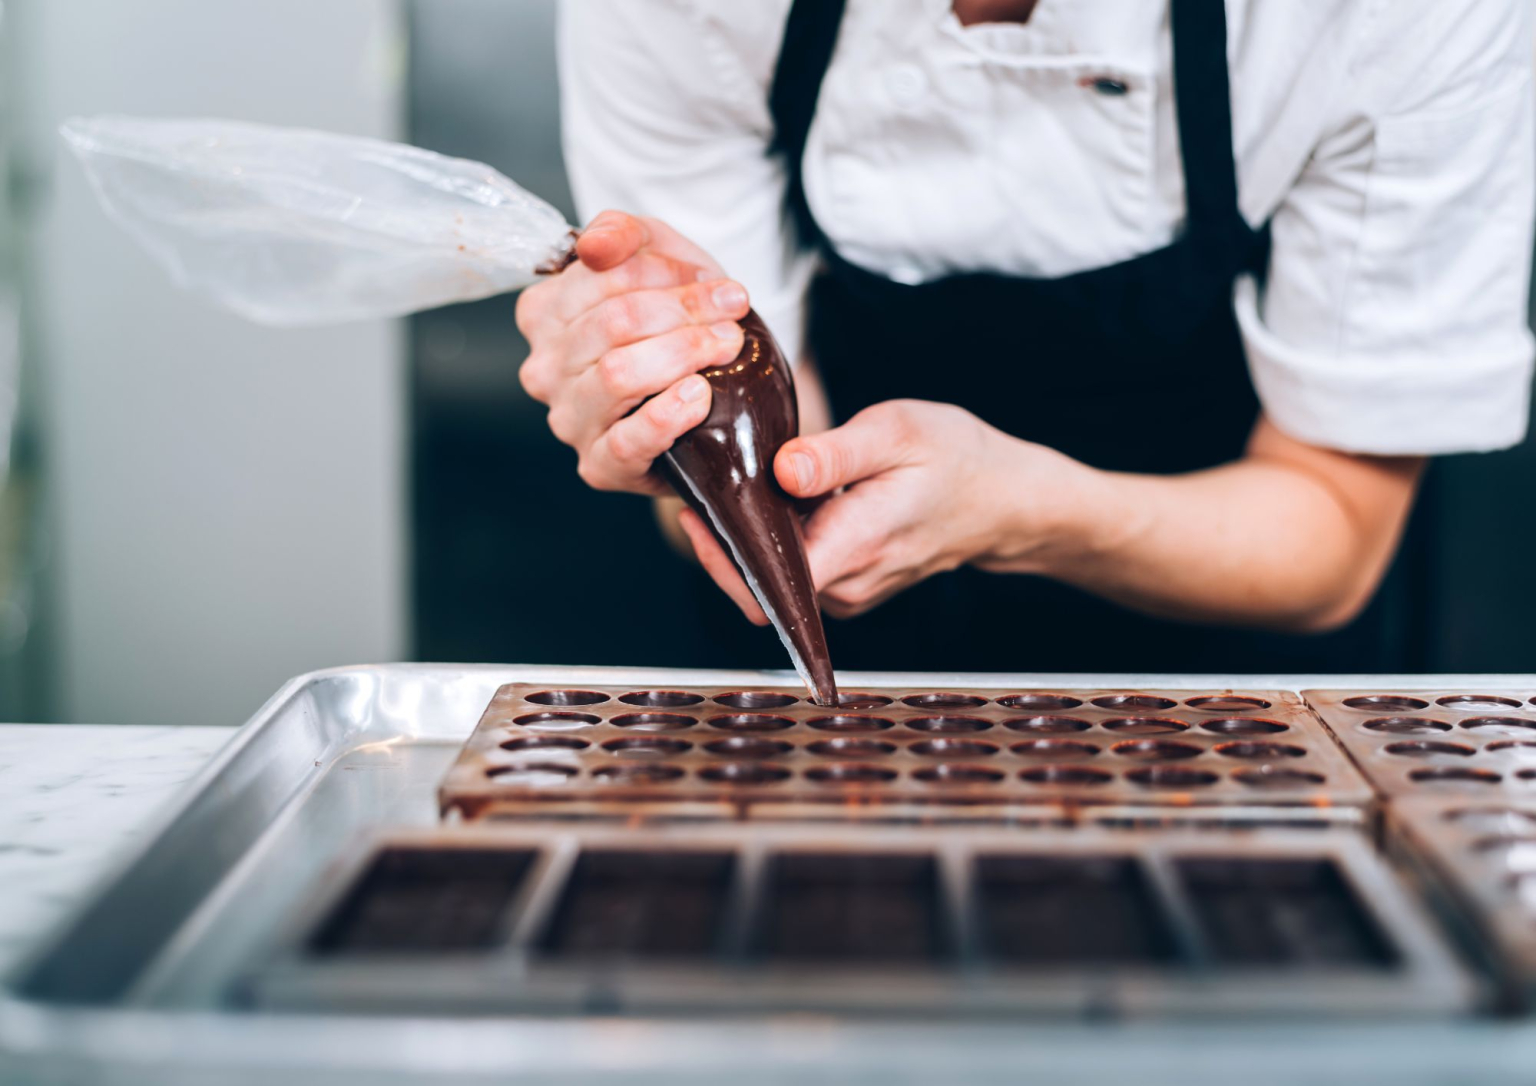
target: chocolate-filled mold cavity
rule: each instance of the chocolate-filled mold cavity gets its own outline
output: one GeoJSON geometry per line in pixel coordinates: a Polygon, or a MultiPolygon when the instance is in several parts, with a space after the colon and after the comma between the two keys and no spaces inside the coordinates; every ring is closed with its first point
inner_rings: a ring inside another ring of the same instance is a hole
{"type": "Polygon", "coordinates": [[[514,753],[555,751],[559,750],[572,751],[584,750],[591,745],[587,741],[568,736],[556,735],[536,735],[507,740],[500,745],[502,750],[514,753]]]}
{"type": "Polygon", "coordinates": [[[1105,729],[1118,734],[1131,735],[1155,735],[1180,733],[1189,730],[1189,724],[1170,718],[1144,717],[1124,717],[1105,721],[1103,725],[1105,729]]]}
{"type": "Polygon", "coordinates": [[[983,732],[992,728],[993,724],[990,720],[972,716],[943,715],[911,718],[904,722],[906,727],[919,732],[939,734],[967,734],[983,732]]]}
{"type": "Polygon", "coordinates": [[[1142,694],[1117,694],[1093,698],[1092,704],[1100,708],[1125,713],[1139,713],[1143,711],[1162,711],[1176,708],[1178,703],[1173,698],[1142,694]]]}
{"type": "Polygon", "coordinates": [[[1003,781],[1006,776],[1005,772],[988,766],[959,763],[942,763],[931,766],[925,766],[912,772],[913,779],[929,784],[978,785],[992,785],[1003,781]]]}
{"type": "Polygon", "coordinates": [[[907,748],[913,753],[923,757],[969,759],[987,757],[998,753],[999,748],[992,743],[979,740],[960,738],[939,737],[913,743],[907,748]]]}
{"type": "Polygon", "coordinates": [[[1037,715],[1037,716],[1009,718],[1002,722],[1004,727],[1016,731],[1039,734],[1065,734],[1086,731],[1092,727],[1090,722],[1081,718],[1057,715],[1037,715]]]}
{"type": "Polygon", "coordinates": [[[801,699],[787,693],[768,691],[740,691],[722,694],[713,699],[719,704],[740,709],[777,709],[795,704],[801,699]]]}
{"type": "Polygon", "coordinates": [[[764,785],[780,783],[789,779],[791,775],[789,770],[775,764],[760,762],[733,762],[705,767],[699,771],[699,776],[706,781],[738,785],[764,785]]]}
{"type": "Polygon", "coordinates": [[[1233,779],[1250,788],[1279,789],[1307,788],[1322,784],[1324,780],[1323,775],[1310,771],[1278,766],[1264,765],[1248,769],[1238,770],[1232,774],[1233,779]]]}
{"type": "Polygon", "coordinates": [[[1022,757],[1054,761],[1069,761],[1096,757],[1101,751],[1101,747],[1094,743],[1069,739],[1041,738],[1016,743],[1008,748],[1013,753],[1022,757]]]}
{"type": "Polygon", "coordinates": [[[1262,711],[1270,708],[1272,703],[1262,698],[1232,695],[1213,695],[1190,698],[1184,703],[1189,707],[1202,712],[1219,713],[1246,713],[1262,711]]]}
{"type": "Polygon", "coordinates": [[[1040,714],[1048,714],[1077,709],[1084,704],[1080,698],[1060,694],[1042,693],[1022,693],[1008,695],[997,698],[997,703],[1008,708],[1040,714]]]}
{"type": "Polygon", "coordinates": [[[863,759],[872,759],[885,757],[894,754],[899,749],[896,744],[879,739],[860,737],[840,737],[813,741],[805,748],[812,754],[827,757],[863,759]]]}
{"type": "Polygon", "coordinates": [[[714,755],[740,759],[749,759],[754,760],[775,758],[789,753],[795,749],[792,743],[757,735],[735,735],[725,738],[711,741],[704,744],[703,749],[714,755]]]}
{"type": "Polygon", "coordinates": [[[678,714],[655,712],[634,712],[618,714],[610,719],[612,726],[640,732],[662,732],[684,730],[692,727],[698,722],[694,717],[678,714]]]}
{"type": "Polygon", "coordinates": [[[1116,743],[1110,748],[1112,753],[1121,757],[1141,761],[1175,761],[1198,757],[1204,752],[1202,747],[1192,744],[1162,740],[1130,740],[1116,743]]]}
{"type": "Polygon", "coordinates": [[[884,717],[847,714],[812,717],[806,721],[808,727],[821,731],[844,732],[877,732],[892,728],[895,720],[884,717]]]}
{"type": "Polygon", "coordinates": [[[1498,740],[1487,744],[1483,749],[1487,753],[1500,755],[1513,759],[1536,759],[1536,740],[1498,740]]]}
{"type": "Polygon", "coordinates": [[[620,695],[618,700],[624,704],[649,708],[681,708],[700,704],[706,700],[703,695],[686,691],[672,690],[643,690],[633,691],[620,695]]]}
{"type": "MultiPolygon", "coordinates": [[[[849,822],[915,825],[1036,823],[1046,819],[1092,819],[1085,808],[1181,809],[1180,818],[1223,819],[1218,808],[1297,807],[1307,824],[1364,824],[1375,797],[1317,717],[1296,693],[1271,690],[1175,690],[861,687],[847,690],[834,710],[815,704],[797,687],[699,682],[695,681],[570,687],[604,699],[578,708],[546,706],[528,699],[568,687],[515,683],[499,690],[439,791],[440,806],[466,821],[509,823],[522,819],[666,826],[716,822],[849,822]],[[1254,788],[1231,776],[1235,770],[1284,764],[1310,775],[1256,797],[1254,788]],[[508,770],[558,765],[559,781],[508,770]],[[1193,771],[1192,777],[1136,772],[1180,767],[1193,771]]],[[[1439,763],[1378,753],[1378,758],[1414,769],[1439,763]]],[[[1378,717],[1350,710],[1352,727],[1378,717]]],[[[1478,766],[1501,756],[1493,752],[1464,760],[1478,766]]],[[[1462,730],[1454,740],[1479,746],[1475,733],[1462,730]]],[[[1506,775],[1527,764],[1505,755],[1506,775]]],[[[1421,716],[1453,715],[1440,706],[1421,716]]]]}
{"type": "Polygon", "coordinates": [[[864,692],[840,692],[838,697],[837,708],[849,710],[866,710],[883,708],[892,704],[894,699],[888,696],[864,692]]]}
{"type": "Polygon", "coordinates": [[[851,762],[814,767],[806,771],[805,775],[808,780],[823,784],[856,785],[879,785],[889,783],[897,778],[899,772],[885,766],[851,762]]]}
{"type": "Polygon", "coordinates": [[[1204,721],[1199,724],[1201,730],[1224,736],[1260,736],[1275,735],[1289,730],[1289,725],[1264,718],[1231,717],[1204,721]]]}
{"type": "Polygon", "coordinates": [[[765,714],[741,713],[712,716],[705,721],[709,727],[725,731],[742,732],[773,732],[794,727],[794,721],[787,717],[765,714]]]}
{"type": "Polygon", "coordinates": [[[577,729],[600,724],[602,719],[594,714],[569,712],[543,712],[526,714],[516,717],[513,722],[521,727],[534,728],[544,731],[559,731],[577,729]]]}
{"type": "Polygon", "coordinates": [[[949,692],[933,692],[906,696],[901,699],[904,705],[920,709],[962,709],[979,707],[986,704],[988,699],[978,695],[949,692]]]}
{"type": "Polygon", "coordinates": [[[662,736],[635,735],[606,741],[602,745],[603,749],[617,756],[627,758],[647,758],[672,757],[686,753],[692,748],[693,744],[683,740],[662,736]]]}
{"type": "Polygon", "coordinates": [[[1390,803],[1400,798],[1524,790],[1524,786],[1514,772],[1523,760],[1515,743],[1530,743],[1536,755],[1536,713],[1521,709],[1522,692],[1484,689],[1468,691],[1384,692],[1305,691],[1303,695],[1390,803]],[[1395,711],[1390,715],[1372,716],[1370,712],[1385,706],[1395,711]],[[1411,701],[1417,704],[1409,711],[1397,712],[1398,705],[1411,701]]]}
{"type": "Polygon", "coordinates": [[[600,704],[609,700],[609,695],[598,691],[575,689],[544,690],[526,694],[526,700],[534,704],[541,705],[566,707],[575,706],[584,706],[600,704]]]}

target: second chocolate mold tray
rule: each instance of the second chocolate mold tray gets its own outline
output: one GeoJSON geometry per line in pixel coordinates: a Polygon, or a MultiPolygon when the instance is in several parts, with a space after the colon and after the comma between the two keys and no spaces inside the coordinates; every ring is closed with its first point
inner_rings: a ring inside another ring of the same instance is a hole
{"type": "Polygon", "coordinates": [[[864,819],[898,807],[995,807],[1016,805],[1303,808],[1354,819],[1372,802],[1370,789],[1297,694],[1279,691],[1033,690],[849,690],[836,711],[810,704],[797,689],[563,689],[511,683],[498,691],[439,791],[443,812],[467,819],[521,815],[641,817],[680,807],[697,817],[772,817],[787,804],[864,819]]]}
{"type": "Polygon", "coordinates": [[[1303,692],[1367,777],[1390,800],[1413,797],[1478,796],[1536,796],[1536,703],[1526,700],[1525,692],[1483,690],[1422,692],[1311,690],[1303,692]]]}

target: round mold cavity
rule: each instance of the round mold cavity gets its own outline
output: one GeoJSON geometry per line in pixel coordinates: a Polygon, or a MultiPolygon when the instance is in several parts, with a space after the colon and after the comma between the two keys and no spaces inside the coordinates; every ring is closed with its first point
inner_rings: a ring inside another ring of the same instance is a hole
{"type": "Polygon", "coordinates": [[[1507,807],[1473,807],[1453,809],[1443,812],[1440,819],[1462,827],[1469,832],[1482,833],[1523,833],[1536,832],[1536,812],[1507,807]]]}
{"type": "Polygon", "coordinates": [[[1155,765],[1136,768],[1126,773],[1126,778],[1143,787],[1175,789],[1199,788],[1214,785],[1220,779],[1216,773],[1191,767],[1174,765],[1155,765]]]}
{"type": "Polygon", "coordinates": [[[593,777],[606,784],[638,785],[648,785],[666,783],[680,779],[685,774],[681,768],[671,765],[651,763],[606,765],[593,770],[593,777]]]}
{"type": "Polygon", "coordinates": [[[1260,698],[1236,695],[1209,695],[1189,699],[1184,703],[1190,707],[1203,712],[1237,713],[1261,711],[1271,708],[1271,702],[1260,698]]]}
{"type": "Polygon", "coordinates": [[[791,718],[766,714],[740,713],[738,714],[726,714],[710,717],[706,722],[710,727],[720,730],[739,732],[770,732],[784,730],[793,726],[794,722],[791,718]]]}
{"type": "Polygon", "coordinates": [[[987,730],[992,727],[991,722],[977,717],[947,715],[915,718],[905,722],[906,727],[920,732],[940,734],[971,734],[987,730]]]}
{"type": "Polygon", "coordinates": [[[1362,725],[1366,730],[1382,733],[1400,735],[1423,735],[1448,732],[1452,727],[1447,723],[1423,717],[1411,716],[1395,716],[1368,720],[1362,725]]]}
{"type": "Polygon", "coordinates": [[[1178,704],[1174,700],[1159,696],[1142,694],[1118,694],[1094,698],[1092,704],[1100,708],[1120,711],[1131,710],[1152,710],[1161,711],[1175,708],[1178,704]]]}
{"type": "Polygon", "coordinates": [[[1005,774],[1001,771],[985,766],[954,763],[946,763],[920,768],[912,774],[915,779],[925,783],[947,785],[968,785],[995,784],[1004,779],[1005,774]]]}
{"type": "Polygon", "coordinates": [[[1500,734],[1514,736],[1530,736],[1536,729],[1536,720],[1532,720],[1506,716],[1484,716],[1465,719],[1459,723],[1461,728],[1485,734],[1500,734]]]}
{"type": "Polygon", "coordinates": [[[1131,740],[1117,743],[1110,748],[1113,753],[1123,757],[1147,761],[1174,761],[1197,757],[1203,752],[1201,747],[1186,743],[1161,740],[1131,740]]]}
{"type": "Polygon", "coordinates": [[[1476,753],[1475,748],[1463,744],[1432,740],[1410,740],[1387,744],[1383,749],[1390,754],[1403,757],[1424,758],[1439,756],[1450,756],[1467,757],[1476,753]]]}
{"type": "Polygon", "coordinates": [[[501,749],[515,753],[552,750],[577,751],[585,749],[590,745],[587,741],[567,736],[553,735],[513,738],[500,744],[501,749]]]}
{"type": "Polygon", "coordinates": [[[999,704],[1009,708],[1039,713],[1050,713],[1078,708],[1083,704],[1080,699],[1065,695],[1045,693],[1021,693],[1006,696],[996,699],[999,704]]]}
{"type": "Polygon", "coordinates": [[[539,691],[526,695],[525,700],[534,704],[563,707],[592,705],[607,702],[610,696],[599,691],[573,689],[539,691]]]}
{"type": "Polygon", "coordinates": [[[610,740],[602,744],[603,749],[619,757],[634,758],[667,757],[686,753],[693,746],[689,742],[663,736],[632,736],[610,740]]]}
{"type": "Polygon", "coordinates": [[[518,725],[542,731],[558,731],[579,729],[600,723],[600,718],[592,714],[569,712],[542,712],[522,715],[515,718],[513,722],[518,725]]]}
{"type": "Polygon", "coordinates": [[[1260,760],[1304,757],[1306,753],[1305,748],[1288,744],[1260,741],[1237,741],[1218,745],[1214,748],[1215,752],[1226,757],[1249,760],[1260,760]]]}
{"type": "Polygon", "coordinates": [[[1027,768],[1020,771],[1018,775],[1020,779],[1040,785],[1071,787],[1089,787],[1107,784],[1113,780],[1113,774],[1103,770],[1081,765],[1049,765],[1027,768]]]}
{"type": "Polygon", "coordinates": [[[979,696],[952,692],[930,692],[902,697],[902,703],[915,708],[928,709],[972,708],[986,704],[987,699],[979,696]]]}
{"type": "Polygon", "coordinates": [[[1503,833],[1480,838],[1469,845],[1472,851],[1488,857],[1507,871],[1525,875],[1536,873],[1536,835],[1503,833]]]}
{"type": "Polygon", "coordinates": [[[1482,749],[1486,752],[1495,753],[1518,759],[1536,758],[1536,741],[1522,740],[1500,740],[1488,744],[1482,749]]]}
{"type": "Polygon", "coordinates": [[[1243,785],[1254,788],[1299,788],[1316,786],[1325,783],[1325,776],[1320,773],[1286,767],[1260,766],[1255,768],[1240,770],[1232,774],[1233,778],[1243,785]]]}
{"type": "Polygon", "coordinates": [[[486,769],[486,775],[498,785],[517,787],[544,787],[562,785],[568,782],[576,773],[576,767],[552,763],[532,763],[507,766],[497,766],[486,769]]]}
{"type": "Polygon", "coordinates": [[[894,744],[878,738],[838,737],[829,739],[818,740],[809,744],[807,748],[811,753],[821,756],[860,758],[878,758],[895,753],[898,747],[894,744]]]}
{"type": "Polygon", "coordinates": [[[1156,717],[1126,717],[1106,721],[1103,725],[1107,730],[1121,734],[1137,735],[1175,734],[1187,730],[1190,725],[1173,719],[1156,717]]]}
{"type": "Polygon", "coordinates": [[[619,696],[618,700],[623,703],[636,706],[651,708],[680,708],[700,704],[705,700],[703,695],[686,691],[670,690],[642,690],[627,693],[619,696]]]}
{"type": "Polygon", "coordinates": [[[908,749],[918,755],[927,757],[950,758],[969,758],[995,755],[999,748],[992,743],[971,739],[941,737],[921,741],[911,744],[908,749]]]}
{"type": "Polygon", "coordinates": [[[766,785],[781,782],[789,778],[790,771],[780,766],[762,762],[731,762],[706,767],[700,770],[698,775],[703,779],[713,782],[737,785],[766,785]]]}
{"type": "Polygon", "coordinates": [[[719,695],[713,700],[719,704],[738,709],[761,709],[782,708],[796,703],[801,699],[785,693],[770,691],[739,691],[719,695]]]}
{"type": "Polygon", "coordinates": [[[1502,775],[1494,771],[1464,766],[1445,766],[1441,767],[1428,767],[1412,770],[1408,777],[1415,782],[1428,784],[1447,783],[1470,783],[1490,785],[1499,783],[1502,779],[1502,775]]]}
{"type": "Polygon", "coordinates": [[[1524,781],[1536,780],[1536,768],[1525,768],[1519,770],[1514,774],[1517,779],[1524,781]]]}
{"type": "Polygon", "coordinates": [[[811,768],[805,772],[805,777],[813,782],[825,784],[856,785],[872,785],[885,784],[895,780],[898,775],[896,771],[884,766],[861,763],[844,763],[811,768]]]}
{"type": "Polygon", "coordinates": [[[1404,695],[1368,695],[1348,698],[1343,701],[1343,705],[1353,709],[1386,713],[1411,713],[1428,708],[1428,702],[1422,699],[1404,695]]]}
{"type": "Polygon", "coordinates": [[[1057,734],[1087,731],[1091,726],[1089,721],[1074,717],[1048,714],[1026,717],[1011,718],[1003,722],[1004,727],[1017,731],[1041,734],[1057,734]]]}
{"type": "Polygon", "coordinates": [[[1278,734],[1289,730],[1289,726],[1280,722],[1261,718],[1239,717],[1229,717],[1205,721],[1199,725],[1202,730],[1225,736],[1253,736],[1278,734]]]}
{"type": "Polygon", "coordinates": [[[1025,757],[1036,757],[1060,761],[1094,757],[1100,753],[1100,747],[1096,744],[1077,740],[1044,738],[1029,740],[1017,743],[1009,748],[1013,753],[1025,757]]]}
{"type": "Polygon", "coordinates": [[[1520,710],[1523,704],[1519,700],[1497,695],[1475,694],[1448,695],[1437,699],[1436,704],[1452,710],[1491,713],[1498,713],[1508,709],[1520,710]]]}
{"type": "Polygon", "coordinates": [[[737,735],[704,743],[704,749],[712,754],[742,759],[758,760],[777,757],[794,750],[793,745],[787,742],[758,735],[737,735]]]}
{"type": "Polygon", "coordinates": [[[695,718],[683,715],[657,712],[638,712],[617,715],[610,719],[610,723],[617,727],[644,732],[657,732],[681,730],[694,726],[697,722],[695,718]]]}
{"type": "Polygon", "coordinates": [[[891,704],[893,699],[883,695],[864,692],[841,692],[838,697],[838,708],[844,709],[863,710],[882,708],[891,704]]]}
{"type": "Polygon", "coordinates": [[[1517,846],[1536,847],[1536,833],[1500,832],[1480,837],[1469,845],[1470,850],[1476,852],[1489,852],[1517,846]]]}
{"type": "Polygon", "coordinates": [[[837,714],[812,718],[806,722],[809,727],[818,730],[840,732],[879,732],[893,727],[894,721],[890,718],[852,714],[837,714]]]}

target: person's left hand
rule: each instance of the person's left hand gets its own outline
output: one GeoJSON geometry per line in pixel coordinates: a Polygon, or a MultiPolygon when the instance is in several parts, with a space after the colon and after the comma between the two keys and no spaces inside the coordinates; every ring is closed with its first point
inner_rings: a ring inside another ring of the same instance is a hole
{"type": "MultiPolygon", "coordinates": [[[[1051,450],[1011,438],[957,406],[902,399],[873,405],[838,428],[788,441],[775,458],[775,476],[787,492],[796,498],[828,497],[806,521],[807,558],[825,610],[839,618],[860,614],[926,577],[972,562],[983,566],[1006,556],[1016,570],[1032,549],[1050,544],[1042,507],[1028,496],[1056,490],[1064,475],[1083,466],[1051,450]]],[[[737,572],[699,517],[686,510],[681,521],[706,570],[755,623],[767,622],[737,572]]]]}

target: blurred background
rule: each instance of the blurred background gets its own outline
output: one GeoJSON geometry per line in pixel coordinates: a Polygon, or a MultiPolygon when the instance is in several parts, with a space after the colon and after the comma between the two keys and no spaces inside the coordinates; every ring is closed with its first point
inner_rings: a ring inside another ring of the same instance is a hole
{"type": "MultiPolygon", "coordinates": [[[[101,212],[55,134],[64,117],[98,112],[222,116],[380,136],[488,162],[574,215],[561,166],[553,46],[554,0],[284,0],[215,4],[200,0],[0,0],[0,720],[148,723],[239,723],[290,675],[329,665],[403,660],[785,666],[770,632],[728,648],[700,634],[696,607],[724,607],[697,572],[665,551],[644,500],[586,493],[515,377],[526,348],[514,329],[511,297],[452,307],[407,320],[294,332],[258,328],[183,296],[101,212]]],[[[1411,633],[1424,671],[1535,670],[1536,444],[1515,451],[1439,462],[1424,495],[1429,544],[1410,559],[1426,590],[1411,633]]]]}

